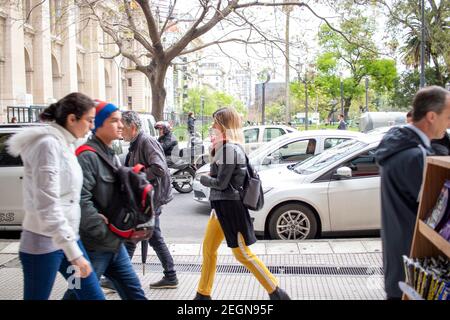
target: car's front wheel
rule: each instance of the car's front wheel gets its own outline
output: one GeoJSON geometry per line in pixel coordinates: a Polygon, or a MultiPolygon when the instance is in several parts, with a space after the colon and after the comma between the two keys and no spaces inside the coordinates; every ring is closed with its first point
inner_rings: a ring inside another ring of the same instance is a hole
{"type": "Polygon", "coordinates": [[[277,208],[270,218],[268,228],[271,239],[292,240],[299,240],[315,238],[318,228],[318,222],[316,216],[311,209],[304,205],[300,204],[287,204],[277,208]]]}

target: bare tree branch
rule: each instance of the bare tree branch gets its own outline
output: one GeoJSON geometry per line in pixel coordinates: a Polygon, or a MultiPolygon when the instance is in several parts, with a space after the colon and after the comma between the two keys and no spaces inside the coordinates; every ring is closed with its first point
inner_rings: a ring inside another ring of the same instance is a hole
{"type": "Polygon", "coordinates": [[[153,48],[151,44],[149,43],[145,37],[141,35],[137,28],[133,18],[128,0],[123,0],[123,1],[129,24],[130,24],[131,28],[130,28],[133,32],[134,39],[136,40],[146,49],[153,55],[155,53],[153,48]]]}
{"type": "Polygon", "coordinates": [[[164,23],[159,33],[160,39],[164,32],[168,23],[171,18],[175,8],[177,1],[178,0],[174,0],[174,2],[169,12],[167,17],[166,18],[164,23]]]}
{"type": "Polygon", "coordinates": [[[118,47],[120,54],[132,61],[132,62],[136,64],[137,68],[141,69],[145,69],[138,57],[129,51],[127,51],[124,47],[123,41],[115,31],[102,22],[102,20],[98,15],[95,8],[93,3],[89,2],[89,0],[84,0],[91,10],[93,15],[96,17],[96,21],[104,32],[111,36],[114,41],[118,47]]]}
{"type": "Polygon", "coordinates": [[[147,0],[135,0],[140,6],[143,12],[147,22],[149,34],[151,40],[153,44],[154,50],[154,55],[159,58],[161,59],[164,54],[163,48],[156,23],[150,8],[149,1],[147,0]]]}
{"type": "Polygon", "coordinates": [[[210,46],[222,44],[230,42],[240,43],[253,44],[257,44],[261,42],[259,41],[254,41],[248,42],[245,40],[240,39],[236,38],[230,38],[232,39],[220,40],[211,42],[195,48],[183,51],[178,55],[184,55],[192,53],[203,49],[210,46]]]}

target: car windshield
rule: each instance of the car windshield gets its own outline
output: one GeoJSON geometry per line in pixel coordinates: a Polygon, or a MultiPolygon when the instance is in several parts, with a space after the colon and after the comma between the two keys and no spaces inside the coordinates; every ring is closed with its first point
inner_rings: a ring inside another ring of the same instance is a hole
{"type": "Polygon", "coordinates": [[[350,140],[340,144],[333,148],[327,150],[320,154],[298,163],[289,168],[293,170],[297,173],[302,174],[310,174],[316,172],[321,169],[327,166],[336,162],[350,154],[366,146],[368,144],[358,140],[350,140]]]}

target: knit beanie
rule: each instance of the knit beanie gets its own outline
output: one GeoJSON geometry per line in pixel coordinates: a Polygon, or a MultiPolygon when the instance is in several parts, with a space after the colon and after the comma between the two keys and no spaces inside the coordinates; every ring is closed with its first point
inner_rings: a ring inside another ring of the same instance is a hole
{"type": "Polygon", "coordinates": [[[95,100],[97,104],[96,106],[95,127],[92,131],[95,134],[97,128],[101,127],[106,119],[114,112],[119,110],[119,108],[113,104],[98,100],[95,100]]]}

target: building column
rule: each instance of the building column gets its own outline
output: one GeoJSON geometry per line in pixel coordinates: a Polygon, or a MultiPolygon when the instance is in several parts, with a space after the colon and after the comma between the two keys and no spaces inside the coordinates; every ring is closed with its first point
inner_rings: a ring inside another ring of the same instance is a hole
{"type": "Polygon", "coordinates": [[[111,75],[110,73],[112,89],[111,90],[111,102],[118,106],[118,107],[122,107],[120,100],[120,85],[121,87],[120,80],[120,74],[118,68],[117,60],[111,60],[111,75]]]}
{"type": "Polygon", "coordinates": [[[62,90],[62,97],[72,92],[78,91],[77,68],[77,48],[75,16],[74,0],[65,0],[65,6],[67,7],[67,11],[62,22],[63,30],[61,35],[61,39],[63,43],[61,55],[62,90]]]}
{"type": "Polygon", "coordinates": [[[33,47],[33,102],[36,104],[48,104],[53,97],[53,80],[52,75],[51,46],[50,18],[49,15],[49,2],[46,1],[33,9],[32,20],[32,25],[35,31],[33,47]]]}
{"type": "Polygon", "coordinates": [[[85,72],[85,90],[92,98],[96,99],[105,100],[105,95],[104,61],[101,57],[101,55],[99,52],[103,51],[100,42],[102,42],[102,31],[98,24],[93,21],[91,21],[87,31],[90,36],[86,38],[89,39],[87,45],[88,52],[86,56],[85,72]]]}
{"type": "Polygon", "coordinates": [[[5,23],[5,35],[4,60],[3,68],[5,81],[0,86],[0,90],[2,90],[2,100],[0,104],[6,112],[6,106],[21,105],[25,105],[26,91],[26,78],[25,67],[24,44],[24,36],[22,10],[21,2],[20,0],[19,5],[12,5],[12,4],[4,9],[7,15],[5,23]]]}

